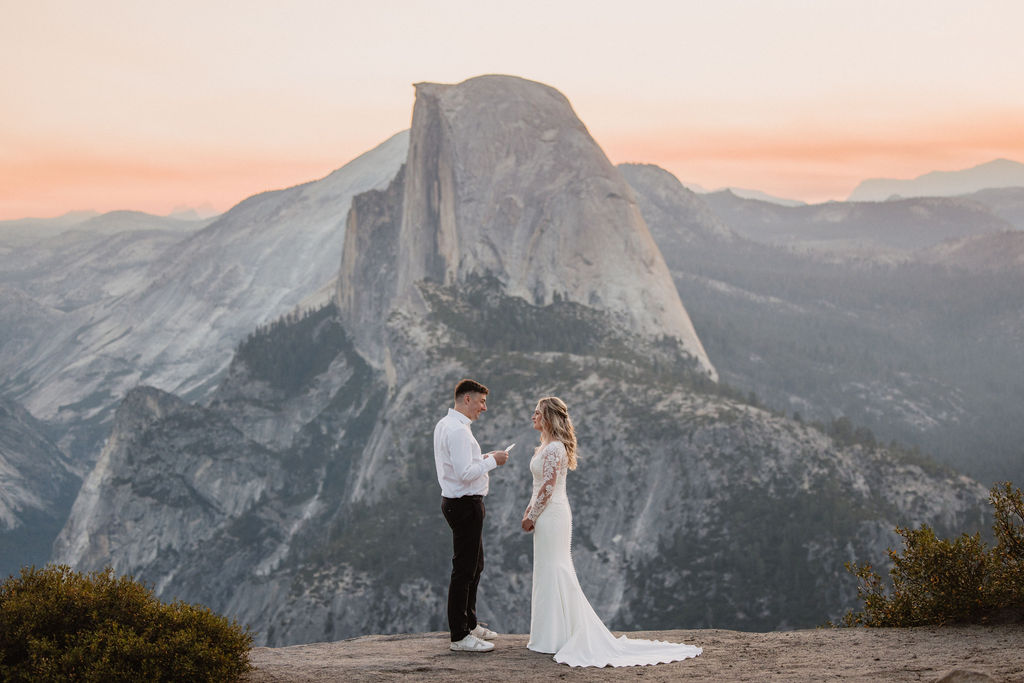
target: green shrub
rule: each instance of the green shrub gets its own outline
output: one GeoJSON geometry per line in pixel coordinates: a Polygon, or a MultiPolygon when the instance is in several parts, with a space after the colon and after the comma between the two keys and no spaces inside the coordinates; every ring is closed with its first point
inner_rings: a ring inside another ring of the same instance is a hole
{"type": "Polygon", "coordinates": [[[207,608],[178,601],[168,604],[156,599],[151,589],[126,576],[116,577],[111,569],[84,575],[64,565],[48,565],[43,568],[23,568],[19,577],[11,576],[0,585],[0,680],[96,681],[159,680],[220,681],[236,680],[251,668],[248,655],[252,642],[252,633],[207,608]]]}
{"type": "Polygon", "coordinates": [[[988,498],[994,509],[996,546],[990,550],[977,534],[972,536],[964,534],[953,540],[938,539],[931,528],[924,526],[916,530],[897,527],[897,532],[905,539],[902,555],[891,549],[888,553],[893,565],[890,571],[891,589],[887,591],[882,579],[870,566],[847,563],[846,567],[860,579],[857,596],[864,604],[863,611],[846,613],[843,625],[886,626],[896,627],[963,622],[984,622],[1008,611],[1019,613],[1024,606],[1024,496],[1008,482],[994,485],[988,498]]]}
{"type": "Polygon", "coordinates": [[[993,529],[998,543],[993,552],[998,572],[993,578],[992,590],[999,604],[1014,608],[1024,608],[1024,498],[1020,489],[1013,490],[1009,482],[995,485],[990,494],[990,500],[994,508],[994,520],[993,529]]]}

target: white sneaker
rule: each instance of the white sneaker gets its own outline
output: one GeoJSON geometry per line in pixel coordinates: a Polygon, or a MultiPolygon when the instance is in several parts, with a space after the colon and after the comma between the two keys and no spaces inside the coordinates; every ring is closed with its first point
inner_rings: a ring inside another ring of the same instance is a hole
{"type": "Polygon", "coordinates": [[[493,640],[498,634],[494,631],[487,628],[483,624],[479,624],[469,633],[479,639],[486,640],[493,640]]]}
{"type": "Polygon", "coordinates": [[[487,652],[494,649],[494,644],[480,639],[471,634],[469,634],[459,641],[450,643],[450,649],[454,651],[475,652],[487,652]]]}

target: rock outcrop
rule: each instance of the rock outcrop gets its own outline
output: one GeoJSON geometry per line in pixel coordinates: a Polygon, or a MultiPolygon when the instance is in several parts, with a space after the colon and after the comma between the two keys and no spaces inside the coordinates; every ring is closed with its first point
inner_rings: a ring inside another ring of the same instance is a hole
{"type": "Polygon", "coordinates": [[[445,286],[462,284],[475,277],[492,277],[506,294],[542,306],[563,300],[609,313],[619,326],[649,337],[675,337],[711,378],[716,376],[627,183],[586,130],[563,95],[549,86],[509,76],[484,76],[455,85],[418,83],[406,172],[383,197],[356,207],[349,219],[345,262],[338,282],[338,303],[359,347],[371,357],[378,356],[381,315],[397,309],[414,315],[424,310],[416,285],[425,280],[445,286]],[[359,271],[359,261],[374,264],[370,273],[359,271]],[[387,254],[389,260],[367,259],[372,244],[375,256],[387,254]],[[379,263],[389,263],[386,278],[375,269],[379,263]]]}

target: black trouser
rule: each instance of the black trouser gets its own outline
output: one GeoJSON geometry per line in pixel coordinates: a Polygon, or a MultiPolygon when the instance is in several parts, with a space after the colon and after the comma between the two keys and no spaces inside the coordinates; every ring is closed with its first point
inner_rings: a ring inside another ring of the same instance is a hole
{"type": "Polygon", "coordinates": [[[448,596],[448,619],[452,643],[461,640],[477,626],[475,607],[477,588],[484,565],[482,530],[485,511],[482,494],[457,498],[442,498],[441,508],[445,518],[453,533],[453,551],[452,568],[448,596]]]}

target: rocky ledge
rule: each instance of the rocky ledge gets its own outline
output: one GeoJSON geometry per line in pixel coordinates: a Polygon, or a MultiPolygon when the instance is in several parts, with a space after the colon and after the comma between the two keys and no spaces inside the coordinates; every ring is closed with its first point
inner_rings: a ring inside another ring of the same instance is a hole
{"type": "Polygon", "coordinates": [[[474,654],[450,652],[446,633],[365,636],[331,643],[318,643],[278,648],[254,648],[251,656],[256,669],[247,679],[252,682],[303,681],[387,681],[397,679],[424,681],[498,680],[505,681],[545,681],[555,678],[589,681],[620,680],[670,681],[691,680],[739,681],[795,681],[858,680],[971,682],[1024,680],[1024,624],[990,626],[925,627],[901,629],[822,629],[759,633],[718,630],[681,630],[638,632],[631,636],[701,645],[705,652],[696,659],[658,666],[594,669],[575,669],[555,663],[550,656],[526,650],[526,635],[500,635],[492,653],[474,654]]]}

